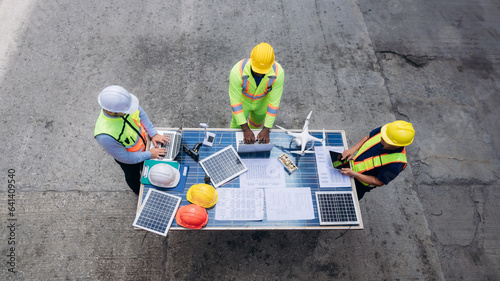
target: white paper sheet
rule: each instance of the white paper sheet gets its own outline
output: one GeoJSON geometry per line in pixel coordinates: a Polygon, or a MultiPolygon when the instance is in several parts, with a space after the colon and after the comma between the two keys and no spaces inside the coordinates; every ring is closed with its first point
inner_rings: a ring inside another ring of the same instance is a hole
{"type": "Polygon", "coordinates": [[[344,147],[340,146],[316,146],[315,149],[315,155],[317,167],[318,179],[320,188],[329,187],[344,187],[351,186],[350,177],[342,175],[339,170],[334,168],[331,162],[331,158],[329,152],[330,150],[336,152],[341,153],[344,151],[344,147]]]}
{"type": "Polygon", "coordinates": [[[215,209],[215,220],[233,220],[237,221],[254,220],[263,220],[264,216],[264,189],[251,189],[229,188],[218,188],[218,200],[215,209]]]}
{"type": "Polygon", "coordinates": [[[241,159],[249,170],[247,172],[240,175],[240,188],[286,188],[285,177],[285,172],[283,167],[276,158],[261,158],[259,159],[241,159]]]}
{"type": "Polygon", "coordinates": [[[266,208],[267,220],[303,220],[314,219],[314,212],[310,187],[304,188],[293,188],[271,189],[265,189],[266,203],[266,208]]]}

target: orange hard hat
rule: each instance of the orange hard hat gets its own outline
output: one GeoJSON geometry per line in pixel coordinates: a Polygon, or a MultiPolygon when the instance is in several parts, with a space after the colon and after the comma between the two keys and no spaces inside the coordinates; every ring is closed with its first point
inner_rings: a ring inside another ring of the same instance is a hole
{"type": "Polygon", "coordinates": [[[179,208],[176,214],[176,223],[184,227],[194,229],[200,229],[207,224],[209,218],[206,209],[202,207],[195,204],[189,204],[191,205],[186,205],[179,208]]]}

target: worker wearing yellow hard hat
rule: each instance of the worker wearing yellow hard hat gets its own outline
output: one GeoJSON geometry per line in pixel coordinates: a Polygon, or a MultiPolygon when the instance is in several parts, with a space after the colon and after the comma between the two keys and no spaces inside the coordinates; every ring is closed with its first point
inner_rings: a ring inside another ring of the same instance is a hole
{"type": "Polygon", "coordinates": [[[409,145],[413,142],[415,131],[411,123],[404,121],[398,120],[373,130],[368,135],[364,137],[350,149],[344,151],[341,159],[350,161],[352,168],[342,168],[341,173],[355,178],[358,200],[362,198],[366,192],[368,192],[374,188],[387,184],[395,178],[399,173],[405,169],[407,162],[405,146],[409,145]]]}
{"type": "Polygon", "coordinates": [[[245,143],[253,143],[257,140],[251,129],[257,129],[263,127],[257,136],[259,143],[269,143],[269,133],[275,120],[279,107],[283,90],[284,76],[284,71],[280,64],[276,62],[273,48],[267,43],[260,43],[251,50],[250,57],[240,61],[232,68],[229,78],[229,94],[232,111],[232,119],[230,127],[243,130],[245,143]]]}

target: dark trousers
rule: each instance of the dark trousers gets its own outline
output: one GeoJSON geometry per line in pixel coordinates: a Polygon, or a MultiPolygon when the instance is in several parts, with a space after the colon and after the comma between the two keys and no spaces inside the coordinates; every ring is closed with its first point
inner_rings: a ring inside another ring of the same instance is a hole
{"type": "Polygon", "coordinates": [[[125,178],[128,185],[136,195],[139,195],[140,190],[140,186],[141,174],[144,162],[142,162],[135,164],[127,164],[120,162],[115,159],[115,161],[119,164],[125,175],[125,178]]]}
{"type": "Polygon", "coordinates": [[[377,187],[371,187],[363,185],[363,184],[356,179],[355,180],[356,190],[358,198],[358,201],[362,199],[365,193],[369,192],[375,188],[377,187]]]}

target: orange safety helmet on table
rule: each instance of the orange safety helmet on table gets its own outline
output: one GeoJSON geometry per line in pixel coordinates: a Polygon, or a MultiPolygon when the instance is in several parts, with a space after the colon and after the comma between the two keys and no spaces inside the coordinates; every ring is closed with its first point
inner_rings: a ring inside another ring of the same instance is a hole
{"type": "Polygon", "coordinates": [[[176,223],[184,227],[194,229],[200,229],[207,224],[209,218],[206,209],[202,207],[195,204],[189,204],[191,205],[186,205],[179,208],[176,214],[176,223]]]}

